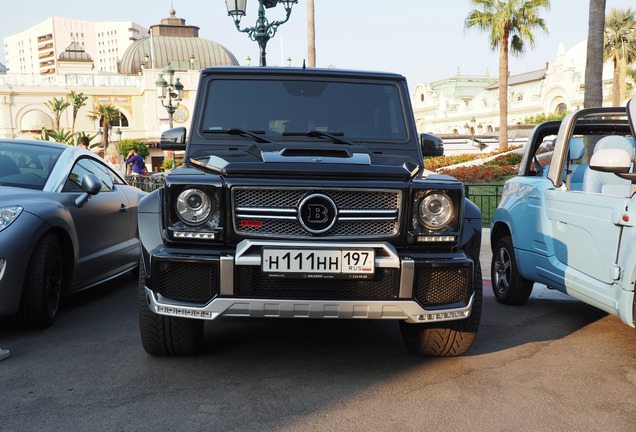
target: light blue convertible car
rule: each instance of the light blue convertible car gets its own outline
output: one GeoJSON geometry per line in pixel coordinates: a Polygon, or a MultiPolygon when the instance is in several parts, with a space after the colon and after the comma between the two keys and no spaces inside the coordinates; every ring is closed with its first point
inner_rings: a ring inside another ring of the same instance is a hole
{"type": "Polygon", "coordinates": [[[635,326],[634,287],[636,283],[636,172],[634,165],[634,136],[636,129],[636,99],[632,99],[625,107],[583,109],[568,115],[563,121],[547,122],[537,126],[530,136],[517,176],[506,183],[501,201],[494,215],[491,226],[491,240],[493,255],[491,269],[493,290],[498,302],[515,305],[526,303],[536,281],[620,317],[629,326],[635,326]]]}

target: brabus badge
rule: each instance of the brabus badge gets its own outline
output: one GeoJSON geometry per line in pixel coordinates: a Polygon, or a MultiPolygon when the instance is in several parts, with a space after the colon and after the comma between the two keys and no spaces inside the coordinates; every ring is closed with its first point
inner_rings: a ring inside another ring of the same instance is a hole
{"type": "Polygon", "coordinates": [[[337,216],[337,208],[333,200],[329,197],[323,194],[316,193],[306,196],[300,203],[298,209],[298,219],[302,227],[310,233],[318,234],[326,232],[334,226],[337,216]]]}

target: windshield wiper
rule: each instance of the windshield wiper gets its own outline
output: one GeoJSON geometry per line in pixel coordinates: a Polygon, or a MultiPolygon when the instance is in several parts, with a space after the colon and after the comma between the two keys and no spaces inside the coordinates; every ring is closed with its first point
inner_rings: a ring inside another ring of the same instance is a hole
{"type": "Polygon", "coordinates": [[[219,133],[231,135],[249,136],[258,142],[263,143],[272,143],[274,142],[257,134],[265,134],[265,131],[251,131],[245,130],[238,128],[232,128],[230,129],[223,129],[203,130],[202,133],[213,133],[211,134],[219,133]]]}
{"type": "Polygon", "coordinates": [[[322,131],[316,130],[312,130],[307,132],[283,132],[282,135],[285,136],[303,136],[312,137],[327,138],[331,139],[335,143],[355,146],[355,144],[349,141],[339,137],[338,135],[343,136],[345,133],[339,132],[327,133],[322,131]]]}

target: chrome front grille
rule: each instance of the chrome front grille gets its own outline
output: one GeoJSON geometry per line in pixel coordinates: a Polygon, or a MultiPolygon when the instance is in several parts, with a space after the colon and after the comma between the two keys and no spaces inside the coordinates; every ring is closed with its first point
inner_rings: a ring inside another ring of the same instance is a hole
{"type": "Polygon", "coordinates": [[[296,189],[237,187],[232,189],[233,215],[234,228],[237,233],[254,237],[303,238],[317,237],[331,239],[338,238],[357,238],[374,239],[395,237],[399,233],[402,203],[402,192],[398,190],[326,189],[296,189]],[[308,231],[300,224],[298,207],[303,198],[314,193],[318,193],[328,196],[335,204],[337,208],[336,222],[331,229],[318,235],[308,231]]]}

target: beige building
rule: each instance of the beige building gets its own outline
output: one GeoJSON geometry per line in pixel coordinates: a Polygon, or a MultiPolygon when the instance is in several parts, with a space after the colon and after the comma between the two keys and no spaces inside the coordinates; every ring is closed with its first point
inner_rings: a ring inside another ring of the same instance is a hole
{"type": "MultiPolygon", "coordinates": [[[[442,136],[447,143],[466,141],[470,148],[478,148],[473,139],[494,143],[498,137],[499,120],[498,81],[496,77],[484,76],[467,76],[459,74],[457,76],[428,84],[422,83],[416,86],[412,95],[412,102],[418,130],[442,136]]],[[[561,43],[554,61],[542,69],[520,74],[511,74],[509,79],[508,102],[509,140],[523,143],[530,130],[522,127],[528,118],[541,114],[556,114],[565,111],[569,112],[583,107],[586,54],[586,40],[566,51],[561,43]]],[[[612,88],[613,66],[612,62],[606,62],[603,71],[603,84],[604,106],[612,105],[612,88]]],[[[623,103],[636,95],[633,84],[631,94],[627,94],[623,103]]]]}
{"type": "Polygon", "coordinates": [[[8,37],[4,39],[4,47],[6,55],[6,66],[9,73],[34,74],[44,75],[60,73],[57,63],[58,57],[73,41],[85,49],[94,61],[94,66],[97,70],[118,73],[118,61],[129,46],[135,41],[146,36],[149,30],[131,21],[117,22],[93,22],[60,17],[51,17],[22,32],[8,37]]]}
{"type": "MultiPolygon", "coordinates": [[[[174,127],[184,126],[189,130],[200,69],[213,66],[238,65],[238,61],[230,51],[215,42],[198,37],[198,27],[186,25],[184,20],[175,17],[174,11],[170,11],[170,16],[157,25],[153,26],[153,38],[145,37],[135,41],[120,55],[120,73],[111,73],[99,70],[93,57],[80,42],[71,41],[55,58],[55,73],[16,73],[10,70],[5,74],[0,74],[0,138],[27,139],[40,136],[42,128],[54,129],[54,116],[44,104],[55,97],[70,101],[70,92],[83,93],[88,99],[76,118],[75,131],[96,135],[100,129],[99,122],[89,120],[88,114],[100,104],[113,104],[119,111],[121,119],[112,125],[111,140],[118,140],[120,130],[122,139],[134,139],[146,142],[152,151],[146,162],[154,171],[158,171],[166,155],[156,146],[163,131],[169,128],[169,115],[158,96],[155,84],[164,67],[169,64],[175,69],[175,76],[184,86],[184,97],[173,117],[174,127]]],[[[68,107],[61,117],[60,128],[70,130],[72,126],[72,108],[68,107]]],[[[99,142],[97,136],[92,142],[99,142]]]]}

